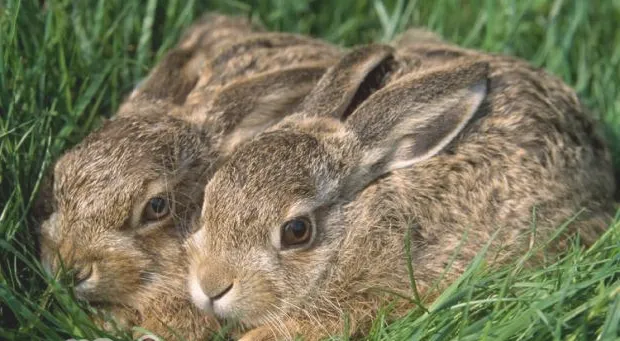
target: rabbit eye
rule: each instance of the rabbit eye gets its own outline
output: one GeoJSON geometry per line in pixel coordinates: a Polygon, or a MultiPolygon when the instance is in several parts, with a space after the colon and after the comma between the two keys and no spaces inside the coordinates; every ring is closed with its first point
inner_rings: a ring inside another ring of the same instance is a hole
{"type": "Polygon", "coordinates": [[[149,221],[162,219],[169,214],[170,210],[170,206],[168,200],[164,198],[160,197],[154,197],[150,199],[145,208],[144,215],[145,220],[149,221]]]}
{"type": "Polygon", "coordinates": [[[301,217],[293,219],[283,224],[281,230],[281,244],[280,242],[282,248],[291,248],[300,247],[308,243],[312,238],[312,225],[309,219],[301,217]]]}

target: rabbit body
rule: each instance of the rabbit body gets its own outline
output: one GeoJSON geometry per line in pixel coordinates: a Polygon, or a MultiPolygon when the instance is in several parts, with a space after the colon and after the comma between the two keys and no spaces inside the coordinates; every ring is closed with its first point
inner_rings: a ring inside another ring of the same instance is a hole
{"type": "MultiPolygon", "coordinates": [[[[580,212],[568,229],[590,244],[607,227],[615,185],[609,152],[573,91],[559,79],[514,58],[464,49],[444,42],[432,34],[410,30],[388,45],[371,45],[352,50],[323,76],[295,113],[236,149],[207,185],[198,231],[187,242],[190,261],[188,284],[195,305],[225,319],[237,320],[248,330],[241,340],[291,339],[299,334],[308,341],[342,333],[347,315],[351,333],[366,333],[380,307],[393,300],[397,316],[413,304],[379,290],[386,289],[411,298],[405,243],[406,236],[411,235],[411,259],[419,291],[428,291],[458,251],[440,288],[460,275],[483,246],[492,241],[487,256],[496,265],[511,260],[547,240],[558,227],[580,212]]],[[[565,244],[559,242],[555,247],[560,252],[565,244]]]]}

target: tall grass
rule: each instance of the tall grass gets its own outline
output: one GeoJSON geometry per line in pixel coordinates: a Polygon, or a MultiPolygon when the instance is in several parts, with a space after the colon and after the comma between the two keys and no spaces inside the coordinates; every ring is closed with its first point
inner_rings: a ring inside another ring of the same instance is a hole
{"type": "MultiPolygon", "coordinates": [[[[271,0],[262,1],[216,0],[207,2],[191,0],[93,0],[71,1],[0,0],[0,340],[64,340],[70,337],[92,339],[106,335],[89,323],[85,312],[66,289],[46,282],[36,259],[36,242],[29,215],[43,173],[58,155],[79,141],[117,108],[123,97],[176,40],[183,29],[205,10],[253,15],[271,29],[309,34],[346,46],[375,40],[386,41],[408,26],[427,26],[451,41],[470,47],[519,56],[558,75],[575,88],[584,101],[603,121],[617,164],[620,158],[620,1],[616,0],[467,0],[403,1],[325,0],[303,1],[271,0]]],[[[518,263],[502,271],[488,272],[481,261],[474,262],[466,275],[425,311],[415,310],[401,320],[388,322],[379,317],[370,338],[377,340],[618,340],[620,315],[620,228],[613,224],[596,245],[587,251],[573,246],[561,260],[537,270],[521,268],[518,263]]]]}

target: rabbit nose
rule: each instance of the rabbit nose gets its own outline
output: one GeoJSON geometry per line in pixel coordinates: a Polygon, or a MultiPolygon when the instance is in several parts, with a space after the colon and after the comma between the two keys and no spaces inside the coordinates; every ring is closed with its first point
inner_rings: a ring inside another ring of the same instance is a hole
{"type": "Polygon", "coordinates": [[[209,297],[210,300],[214,301],[220,299],[230,292],[234,285],[234,279],[224,266],[215,266],[210,264],[207,271],[204,270],[200,278],[200,286],[205,295],[209,297]]]}
{"type": "Polygon", "coordinates": [[[218,293],[217,293],[213,295],[209,295],[210,299],[213,301],[215,301],[221,298],[232,289],[233,285],[233,283],[230,283],[230,284],[218,293]]]}
{"type": "Polygon", "coordinates": [[[208,281],[201,281],[201,289],[203,290],[204,294],[208,296],[210,300],[215,301],[221,298],[227,294],[233,288],[234,282],[223,279],[221,280],[215,279],[208,281]]]}

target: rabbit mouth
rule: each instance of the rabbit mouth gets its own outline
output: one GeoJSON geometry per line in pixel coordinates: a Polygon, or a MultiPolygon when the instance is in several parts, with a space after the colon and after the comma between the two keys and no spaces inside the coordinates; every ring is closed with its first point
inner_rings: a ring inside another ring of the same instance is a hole
{"type": "Polygon", "coordinates": [[[239,324],[245,327],[256,327],[272,321],[266,318],[265,310],[272,310],[267,307],[259,307],[252,303],[243,301],[244,295],[239,292],[240,283],[236,281],[228,287],[224,288],[218,295],[210,296],[206,294],[196,277],[190,277],[188,285],[192,301],[194,305],[206,313],[215,315],[219,319],[227,323],[239,324]]]}
{"type": "Polygon", "coordinates": [[[189,288],[193,303],[200,309],[213,314],[220,318],[224,319],[231,318],[236,316],[237,294],[237,289],[235,285],[231,284],[225,288],[221,292],[216,295],[211,296],[207,295],[196,278],[192,277],[189,282],[189,288]]]}

